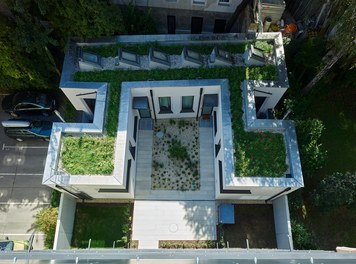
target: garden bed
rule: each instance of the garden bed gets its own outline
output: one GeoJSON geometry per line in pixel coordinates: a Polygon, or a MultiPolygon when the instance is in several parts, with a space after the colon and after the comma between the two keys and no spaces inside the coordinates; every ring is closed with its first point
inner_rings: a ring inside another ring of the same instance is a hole
{"type": "MultiPolygon", "coordinates": [[[[253,80],[275,80],[277,77],[275,66],[269,65],[262,67],[228,67],[206,68],[197,68],[193,70],[186,68],[180,69],[156,70],[146,71],[142,70],[132,71],[119,70],[113,71],[87,72],[78,72],[72,77],[77,81],[85,81],[108,82],[115,87],[120,87],[122,81],[168,80],[211,79],[228,79],[230,86],[230,98],[231,104],[232,124],[236,163],[235,161],[236,175],[246,177],[256,176],[283,177],[287,169],[286,158],[286,152],[283,135],[264,132],[257,133],[245,131],[242,117],[243,113],[242,106],[242,97],[240,87],[241,82],[246,79],[253,80]],[[255,161],[262,156],[264,158],[257,162],[255,161]]],[[[115,111],[115,103],[111,106],[115,111]]],[[[119,95],[120,89],[116,89],[119,95]]],[[[116,109],[118,114],[118,105],[116,109]]],[[[111,128],[114,125],[110,124],[111,128]]]]}
{"type": "Polygon", "coordinates": [[[216,243],[218,243],[214,240],[160,240],[159,243],[159,248],[172,249],[197,249],[212,248],[216,248],[216,243]]]}
{"type": "Polygon", "coordinates": [[[73,232],[72,242],[71,246],[75,248],[88,248],[89,239],[91,239],[91,248],[112,248],[115,241],[115,247],[122,248],[127,247],[127,243],[130,239],[131,234],[132,214],[133,208],[132,204],[77,204],[73,232]]]}
{"type": "Polygon", "coordinates": [[[199,160],[199,133],[198,122],[193,118],[188,119],[165,119],[157,121],[154,130],[153,157],[151,181],[152,181],[152,189],[161,190],[197,191],[200,187],[199,160]]]}

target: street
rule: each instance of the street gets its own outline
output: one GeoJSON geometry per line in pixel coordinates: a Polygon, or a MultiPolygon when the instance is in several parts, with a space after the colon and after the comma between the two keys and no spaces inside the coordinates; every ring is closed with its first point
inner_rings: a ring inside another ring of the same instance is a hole
{"type": "MultiPolygon", "coordinates": [[[[8,138],[4,133],[3,128],[0,124],[0,226],[0,239],[4,239],[7,236],[11,240],[21,240],[28,239],[34,233],[33,249],[44,249],[43,241],[44,235],[35,229],[34,223],[36,214],[43,208],[50,205],[51,189],[42,185],[42,176],[47,153],[48,142],[40,140],[28,140],[21,142],[8,138]]],[[[0,121],[7,120],[13,117],[0,110],[0,121]]],[[[56,117],[49,117],[57,122],[56,117]]],[[[0,96],[0,104],[3,97],[4,96],[0,96]]]]}

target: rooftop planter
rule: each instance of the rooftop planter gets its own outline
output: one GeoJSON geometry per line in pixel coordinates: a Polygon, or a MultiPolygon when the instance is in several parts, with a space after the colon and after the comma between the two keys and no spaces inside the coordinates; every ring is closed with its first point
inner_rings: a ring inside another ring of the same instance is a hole
{"type": "MultiPolygon", "coordinates": [[[[277,76],[275,67],[271,65],[263,67],[254,67],[250,68],[238,67],[206,68],[198,68],[193,71],[187,68],[183,69],[158,70],[145,71],[141,70],[135,71],[123,71],[119,70],[115,71],[89,72],[91,73],[77,72],[74,76],[74,80],[79,81],[84,81],[109,82],[117,89],[111,89],[111,93],[116,92],[116,103],[109,100],[110,105],[109,108],[108,120],[118,116],[118,103],[120,91],[119,87],[123,81],[169,80],[173,80],[194,79],[198,78],[207,79],[229,79],[230,87],[232,120],[236,161],[235,166],[237,176],[255,176],[282,177],[287,169],[286,160],[286,152],[284,144],[283,135],[274,133],[266,132],[255,133],[245,131],[242,118],[242,97],[240,87],[240,82],[246,79],[255,80],[275,80],[277,76]]],[[[113,136],[116,130],[117,122],[106,121],[106,127],[107,133],[113,136]]],[[[100,159],[96,158],[96,163],[102,163],[100,159]]],[[[98,152],[102,151],[97,149],[98,152]]]]}
{"type": "Polygon", "coordinates": [[[61,156],[61,164],[63,169],[70,174],[75,175],[105,175],[112,174],[114,167],[114,152],[115,138],[118,121],[120,90],[114,83],[109,88],[108,108],[106,112],[105,127],[106,132],[104,136],[100,137],[86,134],[80,137],[63,136],[63,146],[61,156]]]}

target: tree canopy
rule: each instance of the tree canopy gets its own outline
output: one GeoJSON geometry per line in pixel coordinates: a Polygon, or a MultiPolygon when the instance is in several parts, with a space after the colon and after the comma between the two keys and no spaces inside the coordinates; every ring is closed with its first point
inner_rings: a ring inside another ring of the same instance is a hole
{"type": "Polygon", "coordinates": [[[5,92],[20,89],[42,89],[56,87],[61,66],[63,53],[68,37],[75,36],[83,39],[122,34],[146,34],[155,32],[155,26],[150,12],[143,12],[130,5],[125,10],[125,16],[121,14],[121,9],[107,0],[80,0],[76,1],[68,0],[23,0],[19,1],[5,0],[2,4],[0,16],[0,54],[0,91],[5,92]]]}

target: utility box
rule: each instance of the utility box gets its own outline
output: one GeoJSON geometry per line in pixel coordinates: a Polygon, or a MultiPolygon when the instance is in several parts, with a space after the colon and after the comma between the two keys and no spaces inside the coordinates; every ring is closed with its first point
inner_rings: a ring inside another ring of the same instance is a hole
{"type": "Polygon", "coordinates": [[[280,20],[284,11],[286,6],[284,1],[282,0],[261,0],[261,18],[263,23],[267,17],[271,18],[271,22],[274,23],[275,23],[280,20]]]}
{"type": "Polygon", "coordinates": [[[235,224],[234,206],[233,204],[221,204],[219,207],[219,223],[222,224],[235,224]]]}

